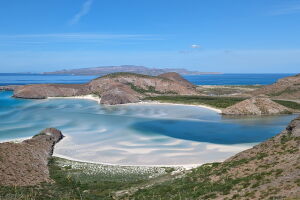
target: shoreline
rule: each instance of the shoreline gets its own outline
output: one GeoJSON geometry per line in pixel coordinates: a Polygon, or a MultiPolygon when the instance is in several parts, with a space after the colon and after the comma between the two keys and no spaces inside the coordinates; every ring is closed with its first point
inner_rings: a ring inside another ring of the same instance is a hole
{"type": "Polygon", "coordinates": [[[91,95],[76,96],[66,97],[48,97],[46,98],[51,100],[52,99],[82,99],[95,101],[99,103],[100,105],[100,100],[102,99],[94,95],[89,94],[91,95]]]}
{"type": "Polygon", "coordinates": [[[148,105],[146,104],[151,105],[151,104],[154,105],[164,105],[181,106],[190,106],[204,108],[214,111],[220,114],[222,113],[222,110],[220,109],[205,105],[200,105],[188,104],[172,103],[163,102],[155,101],[143,101],[135,103],[120,104],[123,105],[144,105],[142,104],[148,105]]]}
{"type": "MultiPolygon", "coordinates": [[[[222,113],[222,110],[217,108],[212,107],[207,105],[199,105],[189,104],[171,103],[167,103],[156,101],[139,101],[141,102],[134,103],[130,103],[114,105],[103,105],[106,106],[117,106],[136,105],[163,105],[182,106],[192,106],[196,107],[205,108],[216,112],[220,114],[222,113]]],[[[47,99],[82,99],[95,101],[99,104],[100,104],[101,98],[94,95],[82,95],[84,96],[80,96],[62,97],[47,97],[47,99]]]]}
{"type": "MultiPolygon", "coordinates": [[[[179,165],[181,164],[173,165],[154,165],[156,164],[151,165],[127,164],[121,165],[123,164],[117,164],[101,162],[89,161],[84,160],[80,159],[75,159],[68,156],[60,155],[62,154],[53,153],[52,157],[56,157],[72,161],[86,163],[102,165],[109,166],[126,167],[155,167],[162,168],[171,167],[178,168],[182,168],[186,170],[192,169],[200,166],[207,163],[197,164],[185,164],[179,165]]],[[[221,162],[223,161],[218,161],[221,162]]]]}

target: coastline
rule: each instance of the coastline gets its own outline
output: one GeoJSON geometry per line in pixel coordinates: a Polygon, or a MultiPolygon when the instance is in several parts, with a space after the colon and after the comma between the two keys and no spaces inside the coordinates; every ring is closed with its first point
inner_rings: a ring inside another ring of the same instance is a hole
{"type": "Polygon", "coordinates": [[[70,157],[55,153],[53,153],[52,157],[56,157],[72,161],[80,162],[85,163],[95,164],[109,166],[127,167],[159,167],[163,168],[168,167],[181,168],[187,170],[195,168],[200,166],[204,164],[185,164],[179,165],[181,164],[175,165],[154,165],[156,164],[150,165],[144,165],[136,164],[138,165],[131,164],[133,165],[127,164],[123,164],[125,165],[119,164],[108,163],[102,162],[98,162],[90,161],[79,159],[75,159],[70,157]]]}
{"type": "Polygon", "coordinates": [[[99,103],[100,105],[100,100],[102,99],[94,95],[82,95],[84,96],[79,96],[63,97],[47,97],[47,99],[82,99],[95,101],[99,103]]]}
{"type": "Polygon", "coordinates": [[[182,106],[190,106],[204,108],[214,111],[218,113],[222,113],[222,110],[220,109],[205,105],[201,105],[187,104],[171,103],[165,103],[157,101],[142,101],[137,103],[133,103],[123,104],[126,105],[143,105],[141,104],[150,105],[165,105],[182,106]]]}
{"type": "MultiPolygon", "coordinates": [[[[220,109],[205,105],[184,104],[174,103],[167,103],[156,101],[142,101],[135,103],[131,103],[115,105],[104,105],[107,106],[116,106],[125,105],[123,106],[130,105],[164,105],[181,106],[192,106],[196,107],[205,108],[216,112],[220,114],[222,113],[222,110],[220,109]]],[[[83,95],[85,96],[80,96],[62,97],[49,97],[46,99],[83,99],[95,101],[99,104],[100,104],[101,98],[94,95],[83,95]]]]}

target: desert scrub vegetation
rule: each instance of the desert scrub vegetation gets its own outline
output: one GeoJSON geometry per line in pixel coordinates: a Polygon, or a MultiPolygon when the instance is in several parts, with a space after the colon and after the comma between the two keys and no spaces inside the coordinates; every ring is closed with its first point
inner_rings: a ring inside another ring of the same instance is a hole
{"type": "Polygon", "coordinates": [[[281,91],[277,92],[270,93],[269,96],[273,97],[278,96],[285,94],[291,94],[299,91],[299,89],[297,88],[293,88],[289,87],[281,91]]]}
{"type": "Polygon", "coordinates": [[[162,94],[177,94],[176,92],[172,91],[161,92],[154,89],[156,88],[152,86],[150,86],[146,89],[145,89],[138,87],[132,83],[128,83],[128,84],[131,88],[132,89],[137,92],[143,94],[147,93],[162,94]]]}
{"type": "Polygon", "coordinates": [[[171,168],[151,167],[134,167],[113,166],[87,163],[72,161],[54,157],[50,160],[49,165],[50,177],[56,182],[52,183],[46,183],[36,186],[18,187],[0,186],[0,199],[8,199],[15,200],[24,199],[53,200],[86,199],[112,199],[112,194],[114,191],[121,190],[131,187],[140,185],[153,179],[159,177],[169,174],[176,169],[171,168]]]}
{"type": "Polygon", "coordinates": [[[145,98],[145,100],[149,100],[162,102],[173,103],[185,104],[202,105],[207,105],[218,108],[225,108],[235,104],[241,101],[245,100],[245,98],[231,97],[220,97],[200,96],[182,96],[176,95],[174,96],[165,96],[149,97],[145,98]]]}
{"type": "Polygon", "coordinates": [[[297,110],[300,110],[300,104],[296,102],[283,100],[272,100],[275,101],[277,103],[278,103],[286,107],[297,110]]]}

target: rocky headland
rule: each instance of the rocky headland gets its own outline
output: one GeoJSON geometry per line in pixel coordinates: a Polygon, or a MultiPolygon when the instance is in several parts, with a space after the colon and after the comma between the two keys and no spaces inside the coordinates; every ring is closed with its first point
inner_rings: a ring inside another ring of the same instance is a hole
{"type": "Polygon", "coordinates": [[[48,165],[48,161],[51,156],[53,152],[54,145],[62,139],[63,137],[62,133],[58,130],[54,128],[47,128],[31,138],[26,140],[20,143],[8,142],[0,143],[0,185],[13,186],[21,186],[36,185],[43,182],[52,182],[49,175],[48,165]]]}
{"type": "Polygon", "coordinates": [[[258,97],[253,97],[240,102],[233,105],[222,110],[222,114],[227,115],[268,115],[285,114],[289,114],[293,112],[293,110],[277,103],[268,98],[264,96],[256,96],[258,97]]]}
{"type": "Polygon", "coordinates": [[[100,103],[110,105],[130,103],[135,103],[147,96],[168,95],[198,95],[196,87],[176,73],[168,73],[157,76],[152,76],[130,73],[113,73],[93,80],[86,84],[40,84],[20,86],[14,90],[14,97],[18,98],[41,99],[52,97],[64,97],[79,96],[93,94],[101,97],[100,103]]]}

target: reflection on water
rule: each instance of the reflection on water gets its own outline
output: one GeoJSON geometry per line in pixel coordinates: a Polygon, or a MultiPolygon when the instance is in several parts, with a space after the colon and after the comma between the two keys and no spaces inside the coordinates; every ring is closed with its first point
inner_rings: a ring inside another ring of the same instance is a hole
{"type": "Polygon", "coordinates": [[[198,164],[222,160],[257,143],[273,136],[281,131],[294,116],[278,116],[254,118],[226,118],[213,111],[203,108],[188,106],[160,105],[136,105],[102,106],[93,101],[74,99],[28,100],[10,98],[12,92],[0,92],[0,140],[32,136],[44,128],[51,127],[59,128],[67,136],[55,147],[55,154],[75,159],[88,161],[118,164],[143,164],[147,165],[160,164],[198,164]]]}

